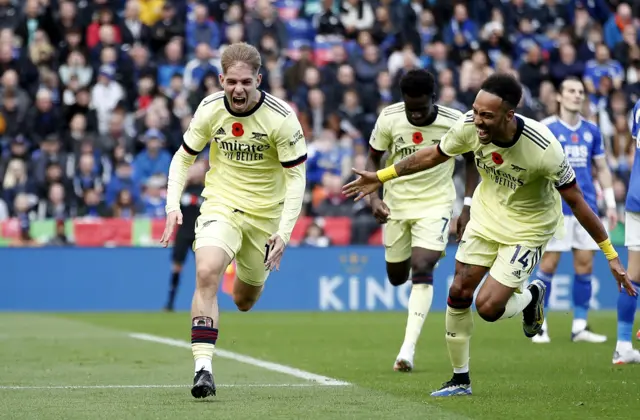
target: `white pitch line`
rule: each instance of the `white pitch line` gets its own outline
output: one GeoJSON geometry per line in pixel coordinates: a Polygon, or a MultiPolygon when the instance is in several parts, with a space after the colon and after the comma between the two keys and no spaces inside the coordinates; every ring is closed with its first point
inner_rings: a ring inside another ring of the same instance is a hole
{"type": "MultiPolygon", "coordinates": [[[[326,386],[347,386],[351,385],[350,383],[312,373],[289,366],[266,361],[237,353],[216,348],[214,353],[220,357],[259,367],[317,383],[326,386]]],[[[139,333],[131,333],[129,336],[136,339],[164,344],[176,347],[191,349],[191,343],[186,341],[139,333]]]]}
{"type": "MultiPolygon", "coordinates": [[[[62,385],[60,386],[0,386],[0,390],[45,390],[68,389],[132,389],[141,388],[145,389],[152,388],[186,388],[192,385],[62,385]]],[[[242,388],[269,388],[292,387],[308,387],[319,386],[316,384],[304,384],[216,384],[216,388],[229,388],[233,387],[242,388]]]]}

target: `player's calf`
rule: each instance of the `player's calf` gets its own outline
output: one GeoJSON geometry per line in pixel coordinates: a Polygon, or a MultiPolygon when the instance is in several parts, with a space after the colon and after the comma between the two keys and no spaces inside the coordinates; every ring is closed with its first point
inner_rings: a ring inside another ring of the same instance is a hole
{"type": "Polygon", "coordinates": [[[265,285],[261,284],[256,284],[243,280],[238,277],[234,283],[233,292],[233,299],[239,311],[246,312],[250,310],[257,303],[265,285]]]}

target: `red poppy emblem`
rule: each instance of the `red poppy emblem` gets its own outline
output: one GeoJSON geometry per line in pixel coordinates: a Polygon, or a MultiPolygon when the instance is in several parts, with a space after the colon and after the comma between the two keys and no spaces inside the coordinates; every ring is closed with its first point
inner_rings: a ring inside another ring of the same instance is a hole
{"type": "Polygon", "coordinates": [[[415,132],[414,134],[413,132],[412,140],[415,145],[419,144],[423,142],[423,136],[421,132],[415,132]]]}
{"type": "Polygon", "coordinates": [[[232,133],[235,137],[239,137],[243,135],[244,133],[243,125],[241,123],[237,122],[236,122],[232,124],[232,133]]]}
{"type": "Polygon", "coordinates": [[[579,142],[579,138],[577,134],[575,133],[574,132],[571,136],[571,140],[573,143],[577,143],[579,142]]]}
{"type": "Polygon", "coordinates": [[[504,161],[502,157],[499,153],[495,152],[491,152],[493,153],[491,154],[493,162],[498,165],[502,164],[504,161]]]}

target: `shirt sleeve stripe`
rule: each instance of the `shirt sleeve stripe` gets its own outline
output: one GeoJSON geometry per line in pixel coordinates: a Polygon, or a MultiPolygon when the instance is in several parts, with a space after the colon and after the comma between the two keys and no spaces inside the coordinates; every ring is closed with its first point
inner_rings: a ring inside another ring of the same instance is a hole
{"type": "Polygon", "coordinates": [[[372,146],[370,146],[370,150],[375,154],[381,155],[385,153],[385,151],[379,150],[375,148],[372,146]]]}
{"type": "Polygon", "coordinates": [[[565,184],[560,186],[556,187],[557,190],[563,190],[572,187],[577,183],[576,178],[573,179],[573,180],[568,183],[565,184]]]}
{"type": "Polygon", "coordinates": [[[294,160],[285,162],[281,162],[281,165],[285,168],[292,168],[299,165],[303,163],[307,160],[307,154],[305,154],[294,160]]]}
{"type": "Polygon", "coordinates": [[[186,144],[187,143],[183,141],[182,144],[182,146],[187,153],[191,155],[197,156],[200,152],[193,149],[186,144]]]}
{"type": "Polygon", "coordinates": [[[443,151],[440,144],[439,144],[436,146],[439,153],[443,156],[448,157],[452,157],[450,156],[443,151]]]}

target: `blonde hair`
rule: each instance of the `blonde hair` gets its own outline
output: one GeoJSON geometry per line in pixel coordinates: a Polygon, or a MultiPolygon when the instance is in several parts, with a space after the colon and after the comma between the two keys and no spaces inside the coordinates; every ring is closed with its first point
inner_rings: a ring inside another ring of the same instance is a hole
{"type": "Polygon", "coordinates": [[[10,189],[14,188],[27,180],[26,167],[23,161],[19,159],[12,159],[7,166],[7,167],[3,182],[3,189],[10,189]]]}
{"type": "Polygon", "coordinates": [[[246,43],[242,42],[243,43],[235,43],[226,47],[221,57],[221,62],[223,74],[227,72],[228,69],[239,62],[243,63],[251,67],[256,74],[262,65],[261,57],[260,54],[256,48],[246,43]]]}

